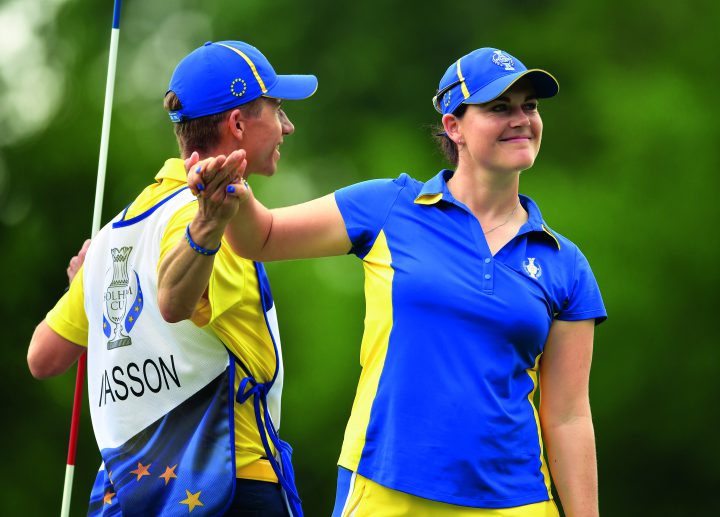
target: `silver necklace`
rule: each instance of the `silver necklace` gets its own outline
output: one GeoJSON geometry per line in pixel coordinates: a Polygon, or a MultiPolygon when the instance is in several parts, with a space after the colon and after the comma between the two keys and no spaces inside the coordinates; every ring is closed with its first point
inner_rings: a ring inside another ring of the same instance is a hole
{"type": "Polygon", "coordinates": [[[513,209],[510,213],[505,221],[494,227],[486,231],[483,231],[484,235],[486,235],[492,232],[508,223],[514,214],[518,207],[520,203],[520,202],[519,198],[518,201],[513,209]]]}

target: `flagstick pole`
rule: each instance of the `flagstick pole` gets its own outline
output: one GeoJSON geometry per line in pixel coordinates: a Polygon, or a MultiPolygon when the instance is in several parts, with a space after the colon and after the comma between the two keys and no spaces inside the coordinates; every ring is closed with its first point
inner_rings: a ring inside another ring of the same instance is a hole
{"type": "MultiPolygon", "coordinates": [[[[91,236],[95,237],[100,228],[106,171],[109,139],[118,49],[120,16],[122,0],[114,0],[113,20],[112,25],[103,117],[96,187],[91,236]]],[[[86,367],[86,353],[83,353],[78,361],[67,460],[61,510],[61,517],[69,516],[75,465],[75,457],[83,395],[84,379],[86,367]]]]}
{"type": "Polygon", "coordinates": [[[78,360],[77,368],[76,381],[73,405],[68,453],[63,493],[61,513],[61,517],[67,517],[69,514],[75,465],[75,456],[77,443],[80,413],[82,405],[84,378],[86,364],[86,355],[84,352],[78,360]]]}

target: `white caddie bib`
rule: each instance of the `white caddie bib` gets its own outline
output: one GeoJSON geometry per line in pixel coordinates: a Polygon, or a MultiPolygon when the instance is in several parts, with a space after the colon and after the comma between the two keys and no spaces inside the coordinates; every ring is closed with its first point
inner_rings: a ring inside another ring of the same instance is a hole
{"type": "Polygon", "coordinates": [[[122,212],[94,238],[85,260],[84,273],[85,310],[88,318],[88,391],[93,427],[104,463],[91,494],[89,515],[117,514],[116,506],[120,505],[123,516],[165,515],[186,515],[191,508],[197,515],[221,515],[231,502],[235,480],[234,405],[256,395],[253,400],[256,410],[268,423],[268,431],[277,448],[282,444],[277,435],[283,374],[281,351],[274,305],[262,264],[255,263],[266,321],[276,353],[277,365],[272,382],[258,384],[250,371],[244,373],[257,387],[236,402],[233,383],[239,362],[211,330],[201,329],[189,320],[171,324],[164,321],[157,305],[157,268],[162,238],[169,220],[183,206],[196,200],[188,188],[181,188],[142,214],[127,220],[122,212]]]}

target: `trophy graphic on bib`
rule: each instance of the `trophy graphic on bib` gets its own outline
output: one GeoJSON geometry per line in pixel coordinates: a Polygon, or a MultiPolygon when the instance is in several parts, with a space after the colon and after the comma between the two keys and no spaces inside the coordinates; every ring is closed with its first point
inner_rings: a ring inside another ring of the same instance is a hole
{"type": "Polygon", "coordinates": [[[126,246],[119,248],[112,248],[111,253],[113,262],[112,279],[105,293],[105,300],[107,320],[103,322],[105,334],[110,338],[106,345],[108,350],[120,347],[131,345],[132,341],[130,337],[124,333],[123,325],[127,312],[129,302],[128,300],[133,294],[128,273],[128,260],[133,247],[126,246]],[[106,327],[109,323],[113,326],[112,330],[106,327]]]}

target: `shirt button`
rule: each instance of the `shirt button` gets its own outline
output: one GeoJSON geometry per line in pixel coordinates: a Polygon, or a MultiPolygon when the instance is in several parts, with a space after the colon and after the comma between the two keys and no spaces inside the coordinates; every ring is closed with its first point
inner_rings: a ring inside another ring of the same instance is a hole
{"type": "Polygon", "coordinates": [[[489,274],[485,274],[484,277],[487,281],[488,280],[491,278],[491,275],[489,274]]]}
{"type": "Polygon", "coordinates": [[[484,261],[487,265],[488,264],[491,262],[491,259],[489,258],[485,258],[484,261]]]}

